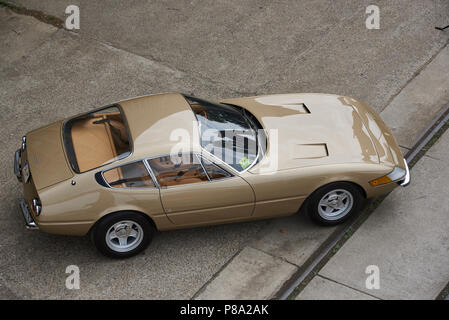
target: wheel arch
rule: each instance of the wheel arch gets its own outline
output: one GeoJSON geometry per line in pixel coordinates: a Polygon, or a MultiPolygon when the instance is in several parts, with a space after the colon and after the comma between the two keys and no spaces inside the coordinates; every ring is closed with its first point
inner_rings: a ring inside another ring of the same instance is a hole
{"type": "Polygon", "coordinates": [[[365,199],[367,198],[367,193],[365,189],[359,184],[356,182],[349,180],[338,180],[338,179],[334,181],[329,181],[323,184],[318,187],[312,192],[310,194],[308,197],[309,199],[310,195],[311,195],[320,189],[325,187],[331,184],[338,183],[346,183],[350,184],[354,186],[360,190],[362,194],[365,199]]]}
{"type": "Polygon", "coordinates": [[[307,205],[307,203],[311,196],[316,192],[322,188],[323,188],[331,184],[338,183],[346,183],[350,184],[354,186],[361,191],[362,195],[363,195],[364,199],[367,199],[367,194],[365,189],[359,184],[353,181],[347,180],[337,180],[333,181],[328,181],[325,183],[320,185],[313,190],[306,198],[301,205],[299,211],[303,210],[307,205]]]}
{"type": "Polygon", "coordinates": [[[110,212],[100,217],[91,227],[88,232],[88,235],[91,235],[92,232],[99,223],[107,217],[111,215],[112,214],[123,212],[126,212],[138,214],[142,216],[152,225],[155,230],[158,230],[157,226],[154,221],[149,215],[137,210],[118,210],[116,211],[110,212]]]}

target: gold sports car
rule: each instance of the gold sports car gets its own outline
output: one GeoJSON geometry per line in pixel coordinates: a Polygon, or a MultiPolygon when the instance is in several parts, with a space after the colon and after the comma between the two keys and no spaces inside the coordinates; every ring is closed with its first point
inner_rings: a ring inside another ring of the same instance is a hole
{"type": "Polygon", "coordinates": [[[408,167],[392,134],[381,119],[369,106],[349,97],[325,94],[282,94],[231,99],[213,102],[178,93],[167,93],[140,97],[120,102],[51,124],[27,133],[15,154],[14,173],[24,186],[24,199],[20,201],[20,208],[28,228],[56,234],[90,236],[95,246],[105,255],[118,258],[129,257],[145,249],[156,231],[262,219],[291,215],[303,207],[314,221],[323,225],[334,225],[342,222],[359,210],[362,200],[388,193],[398,185],[405,186],[410,180],[408,167]]]}

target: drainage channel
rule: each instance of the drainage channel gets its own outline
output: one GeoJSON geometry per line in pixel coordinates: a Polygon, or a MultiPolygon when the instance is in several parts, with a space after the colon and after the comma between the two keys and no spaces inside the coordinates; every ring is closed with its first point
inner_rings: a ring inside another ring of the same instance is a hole
{"type": "MultiPolygon", "coordinates": [[[[331,235],[326,242],[308,262],[301,268],[300,272],[293,277],[280,291],[276,296],[281,300],[286,300],[296,292],[298,287],[305,281],[310,281],[313,276],[317,274],[324,265],[336,251],[338,244],[348,239],[348,235],[356,231],[360,226],[383,200],[387,196],[383,196],[372,201],[370,206],[363,211],[358,217],[349,221],[331,235]]],[[[420,135],[405,156],[410,168],[412,168],[428,149],[428,145],[434,137],[438,134],[441,129],[443,131],[448,128],[443,126],[449,121],[449,104],[447,104],[438,115],[420,135]]],[[[449,294],[446,298],[449,299],[449,294]]]]}

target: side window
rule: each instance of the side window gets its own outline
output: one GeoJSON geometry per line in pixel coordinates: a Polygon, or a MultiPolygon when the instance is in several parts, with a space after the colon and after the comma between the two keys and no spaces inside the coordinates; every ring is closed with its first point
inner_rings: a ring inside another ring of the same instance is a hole
{"type": "Polygon", "coordinates": [[[188,154],[170,155],[147,160],[156,177],[160,186],[163,187],[179,185],[202,182],[209,180],[200,163],[197,156],[189,152],[188,154]]]}
{"type": "Polygon", "coordinates": [[[124,165],[104,172],[103,175],[106,181],[111,187],[120,188],[155,187],[155,186],[143,162],[142,161],[124,165]]]}
{"type": "Polygon", "coordinates": [[[230,177],[233,175],[231,174],[207,159],[203,157],[201,157],[202,164],[208,175],[211,181],[212,180],[216,180],[225,178],[230,177]]]}

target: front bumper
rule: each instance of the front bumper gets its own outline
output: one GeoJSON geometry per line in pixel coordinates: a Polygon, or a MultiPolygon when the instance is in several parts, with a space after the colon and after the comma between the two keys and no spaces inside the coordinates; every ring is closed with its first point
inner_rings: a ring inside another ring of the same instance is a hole
{"type": "Polygon", "coordinates": [[[25,221],[26,228],[31,230],[38,229],[39,229],[32,216],[29,209],[27,204],[25,200],[23,199],[21,199],[19,203],[21,209],[22,215],[25,221]]]}
{"type": "Polygon", "coordinates": [[[397,182],[400,186],[404,187],[408,186],[411,180],[410,173],[410,171],[406,160],[404,160],[405,166],[406,174],[403,180],[401,180],[397,182]]]}

